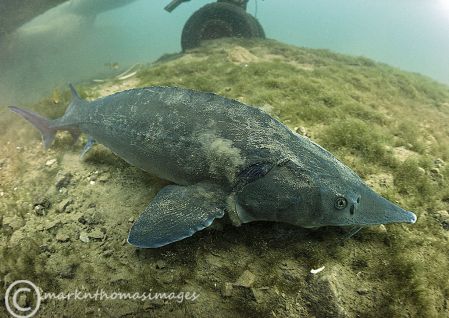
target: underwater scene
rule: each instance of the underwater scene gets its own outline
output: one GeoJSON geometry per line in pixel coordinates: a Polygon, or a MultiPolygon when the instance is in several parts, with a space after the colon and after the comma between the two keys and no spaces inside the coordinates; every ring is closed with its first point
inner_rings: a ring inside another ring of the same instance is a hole
{"type": "Polygon", "coordinates": [[[0,0],[0,317],[446,317],[449,312],[449,2],[414,0],[263,0],[42,0],[26,1],[0,0]]]}

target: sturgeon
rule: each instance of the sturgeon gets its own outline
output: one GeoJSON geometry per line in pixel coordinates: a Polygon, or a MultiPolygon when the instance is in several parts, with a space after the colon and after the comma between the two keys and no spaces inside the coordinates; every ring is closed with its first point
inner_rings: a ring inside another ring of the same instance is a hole
{"type": "Polygon", "coordinates": [[[94,140],[102,144],[129,163],[149,173],[173,183],[164,187],[149,204],[135,222],[129,233],[128,242],[140,248],[157,248],[185,238],[211,225],[214,220],[227,215],[234,225],[255,221],[283,222],[307,228],[327,226],[353,226],[352,234],[364,226],[392,223],[416,223],[416,215],[392,203],[369,188],[357,174],[316,143],[294,132],[277,120],[257,108],[215,94],[174,87],[151,87],[131,89],[89,102],[81,98],[71,85],[72,100],[63,116],[53,120],[49,120],[33,112],[13,106],[9,108],[29,121],[41,132],[45,149],[50,147],[58,130],[69,130],[76,141],[81,132],[90,136],[82,154],[92,147],[94,140]]]}

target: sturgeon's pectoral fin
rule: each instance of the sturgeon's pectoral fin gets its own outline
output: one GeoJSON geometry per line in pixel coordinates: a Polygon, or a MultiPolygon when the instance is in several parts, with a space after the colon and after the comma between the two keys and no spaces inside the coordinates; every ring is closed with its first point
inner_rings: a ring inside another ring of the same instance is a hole
{"type": "Polygon", "coordinates": [[[133,245],[143,248],[157,248],[191,236],[196,232],[208,227],[212,223],[215,218],[220,218],[224,216],[225,205],[224,201],[226,196],[222,190],[217,185],[202,183],[189,186],[184,186],[170,185],[163,188],[151,202],[133,225],[129,233],[128,242],[133,245]]]}
{"type": "Polygon", "coordinates": [[[243,178],[248,180],[248,184],[249,183],[259,178],[264,176],[270,171],[273,166],[273,164],[268,162],[259,162],[261,163],[256,163],[248,167],[239,174],[239,178],[243,178]]]}
{"type": "Polygon", "coordinates": [[[92,136],[88,136],[88,139],[83,149],[80,154],[80,159],[82,159],[86,153],[90,150],[95,143],[96,142],[94,138],[92,136]]]}
{"type": "Polygon", "coordinates": [[[237,177],[237,180],[233,188],[233,192],[237,192],[241,191],[243,187],[263,177],[269,173],[274,167],[284,165],[291,160],[288,158],[282,158],[276,162],[271,162],[265,161],[261,162],[257,162],[247,167],[241,171],[237,177]]]}
{"type": "Polygon", "coordinates": [[[272,168],[273,164],[269,162],[260,162],[251,165],[247,167],[242,171],[238,174],[237,181],[233,188],[233,192],[237,192],[241,190],[245,186],[250,183],[266,175],[272,168]]]}

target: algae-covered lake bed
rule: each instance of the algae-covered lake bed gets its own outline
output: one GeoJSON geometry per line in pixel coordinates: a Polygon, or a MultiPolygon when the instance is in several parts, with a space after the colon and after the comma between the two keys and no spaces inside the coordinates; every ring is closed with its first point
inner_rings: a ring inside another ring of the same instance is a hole
{"type": "MultiPolygon", "coordinates": [[[[329,51],[294,47],[270,40],[217,40],[185,53],[164,56],[153,64],[136,66],[132,75],[80,83],[76,86],[83,98],[93,99],[130,88],[159,85],[176,86],[217,93],[259,107],[294,130],[323,146],[356,172],[379,193],[416,214],[418,218],[416,224],[392,224],[365,228],[350,239],[344,240],[345,230],[330,227],[310,230],[279,223],[257,222],[235,227],[223,220],[189,238],[158,249],[138,249],[125,242],[131,225],[148,203],[166,183],[128,164],[101,145],[96,145],[81,161],[79,155],[87,138],[83,136],[74,146],[69,133],[58,133],[55,143],[48,151],[44,151],[38,132],[0,104],[0,296],[4,298],[8,285],[22,278],[33,282],[43,290],[57,293],[74,291],[137,292],[195,293],[197,299],[121,300],[42,300],[37,317],[211,317],[449,317],[449,125],[449,87],[417,74],[410,73],[364,58],[336,54],[329,51]],[[310,272],[325,267],[317,273],[310,272]]],[[[50,118],[63,115],[70,99],[69,89],[61,86],[46,98],[24,106],[50,118]]],[[[20,298],[22,306],[33,304],[32,299],[20,298]]],[[[6,317],[7,311],[2,302],[1,315],[6,317]]]]}

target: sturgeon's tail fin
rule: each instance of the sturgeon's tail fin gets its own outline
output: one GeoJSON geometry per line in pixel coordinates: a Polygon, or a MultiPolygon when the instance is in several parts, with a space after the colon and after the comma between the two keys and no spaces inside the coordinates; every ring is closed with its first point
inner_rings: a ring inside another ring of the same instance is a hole
{"type": "Polygon", "coordinates": [[[47,119],[31,111],[23,109],[13,106],[8,106],[12,111],[18,114],[28,121],[35,127],[39,130],[42,136],[43,144],[45,149],[49,148],[54,140],[57,129],[50,127],[50,120],[47,119]]]}

